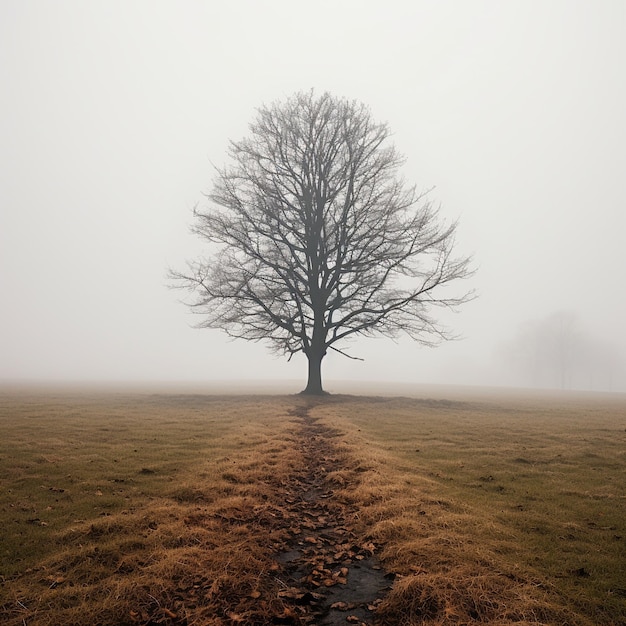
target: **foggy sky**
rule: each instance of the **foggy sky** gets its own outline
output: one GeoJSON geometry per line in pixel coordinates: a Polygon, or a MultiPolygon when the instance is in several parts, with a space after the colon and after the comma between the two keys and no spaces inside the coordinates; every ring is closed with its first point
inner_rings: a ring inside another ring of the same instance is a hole
{"type": "Polygon", "coordinates": [[[361,363],[330,354],[323,367],[326,379],[389,380],[424,383],[558,385],[565,371],[536,375],[520,347],[540,341],[543,373],[552,339],[537,339],[555,319],[574,319],[577,375],[568,374],[571,385],[626,390],[626,252],[626,3],[622,1],[354,1],[305,3],[282,0],[216,2],[7,0],[0,6],[0,379],[138,380],[300,379],[304,385],[305,359],[277,359],[261,344],[229,341],[221,331],[193,329],[196,320],[167,288],[166,271],[201,253],[203,245],[189,234],[192,208],[212,186],[212,164],[224,164],[228,140],[244,137],[257,107],[311,88],[367,103],[375,120],[389,122],[397,148],[407,156],[404,177],[430,192],[447,220],[459,219],[458,252],[473,254],[478,271],[471,284],[481,297],[444,318],[465,339],[428,350],[408,340],[362,339],[350,345],[351,352],[367,360],[361,363]]]}

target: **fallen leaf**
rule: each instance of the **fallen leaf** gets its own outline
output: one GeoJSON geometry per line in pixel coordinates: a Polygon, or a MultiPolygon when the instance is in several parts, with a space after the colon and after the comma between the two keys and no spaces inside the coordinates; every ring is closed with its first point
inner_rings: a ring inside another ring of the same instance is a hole
{"type": "Polygon", "coordinates": [[[239,614],[232,612],[228,612],[227,615],[229,619],[235,622],[243,622],[244,620],[243,616],[239,614]]]}
{"type": "Polygon", "coordinates": [[[332,604],[331,604],[330,608],[342,611],[345,611],[349,610],[350,606],[345,602],[340,601],[332,604]]]}
{"type": "Polygon", "coordinates": [[[49,582],[50,582],[49,589],[53,589],[62,584],[65,582],[66,578],[62,576],[49,576],[45,579],[49,582]]]}

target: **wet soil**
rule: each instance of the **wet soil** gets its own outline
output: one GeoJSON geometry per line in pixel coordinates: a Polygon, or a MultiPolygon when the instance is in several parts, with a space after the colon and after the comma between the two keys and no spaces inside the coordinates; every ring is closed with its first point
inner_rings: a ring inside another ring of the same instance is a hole
{"type": "Polygon", "coordinates": [[[275,618],[274,623],[317,624],[328,626],[351,623],[365,625],[375,624],[375,610],[390,588],[393,576],[385,573],[381,567],[376,556],[377,545],[358,537],[354,529],[358,511],[336,497],[334,491],[337,487],[329,477],[333,471],[344,469],[340,455],[332,443],[339,433],[312,418],[306,405],[291,411],[301,422],[299,433],[303,467],[278,486],[276,497],[281,503],[285,513],[286,537],[276,555],[276,570],[274,574],[282,589],[280,596],[293,609],[284,616],[275,618]]]}

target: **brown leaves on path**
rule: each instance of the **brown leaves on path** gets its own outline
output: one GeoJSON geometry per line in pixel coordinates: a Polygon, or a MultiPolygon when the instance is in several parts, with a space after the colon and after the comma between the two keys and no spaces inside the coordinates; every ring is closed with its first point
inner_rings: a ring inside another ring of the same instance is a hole
{"type": "Polygon", "coordinates": [[[293,412],[302,420],[299,435],[303,466],[277,488],[277,495],[284,504],[284,517],[287,522],[287,535],[276,557],[281,568],[279,581],[285,584],[286,589],[281,596],[293,603],[300,624],[312,623],[329,625],[351,623],[372,624],[375,609],[389,588],[390,582],[374,557],[376,545],[358,535],[355,525],[359,511],[336,495],[337,481],[333,477],[346,469],[345,452],[339,451],[333,444],[339,433],[313,419],[306,407],[300,407],[293,412]]]}

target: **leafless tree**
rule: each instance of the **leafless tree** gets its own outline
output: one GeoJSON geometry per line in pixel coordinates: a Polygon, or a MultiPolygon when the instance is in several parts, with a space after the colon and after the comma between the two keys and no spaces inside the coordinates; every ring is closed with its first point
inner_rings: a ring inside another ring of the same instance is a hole
{"type": "Polygon", "coordinates": [[[554,312],[542,318],[524,321],[511,341],[506,342],[499,351],[502,365],[511,367],[515,374],[522,377],[514,381],[537,387],[568,389],[600,389],[610,391],[623,380],[623,362],[619,352],[619,344],[602,339],[594,330],[589,331],[574,311],[563,310],[554,312]]]}
{"type": "Polygon", "coordinates": [[[389,126],[373,121],[365,105],[311,92],[299,93],[284,102],[260,108],[248,138],[230,144],[231,163],[218,171],[207,210],[195,209],[193,232],[215,246],[213,258],[189,263],[186,272],[171,272],[175,285],[191,290],[195,298],[189,305],[204,318],[198,326],[223,329],[231,336],[255,341],[266,340],[275,351],[290,356],[302,351],[308,359],[308,383],[303,393],[323,394],[321,364],[329,349],[353,358],[346,351],[345,342],[352,336],[381,334],[394,337],[403,332],[425,345],[449,338],[448,331],[437,323],[431,313],[433,306],[455,307],[473,297],[470,291],[454,296],[444,287],[471,274],[470,259],[455,257],[453,252],[456,224],[443,225],[436,208],[412,187],[407,187],[397,173],[404,160],[389,143],[389,126]]]}

